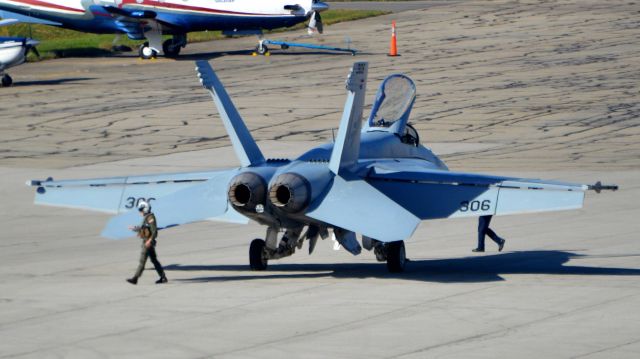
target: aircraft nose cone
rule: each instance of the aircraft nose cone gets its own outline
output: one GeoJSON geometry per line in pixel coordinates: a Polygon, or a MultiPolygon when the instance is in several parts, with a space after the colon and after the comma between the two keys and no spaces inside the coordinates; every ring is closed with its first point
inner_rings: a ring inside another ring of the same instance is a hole
{"type": "Polygon", "coordinates": [[[312,5],[312,10],[318,12],[324,11],[329,9],[329,5],[323,2],[314,2],[312,5]]]}

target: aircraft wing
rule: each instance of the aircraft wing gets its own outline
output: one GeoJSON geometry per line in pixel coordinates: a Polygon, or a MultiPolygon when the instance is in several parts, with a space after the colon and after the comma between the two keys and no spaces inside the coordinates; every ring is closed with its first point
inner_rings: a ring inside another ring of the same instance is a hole
{"type": "Polygon", "coordinates": [[[133,39],[141,39],[145,37],[144,33],[148,30],[148,26],[151,23],[156,23],[164,30],[180,27],[180,25],[172,23],[166,19],[159,19],[156,12],[148,10],[141,10],[121,8],[114,6],[109,6],[91,5],[90,10],[97,15],[107,15],[112,17],[116,20],[115,23],[119,30],[125,33],[129,37],[133,39]]]}
{"type": "Polygon", "coordinates": [[[61,23],[37,18],[24,15],[4,10],[0,10],[0,18],[6,19],[9,21],[2,25],[0,20],[0,26],[9,25],[17,22],[24,23],[41,24],[54,26],[58,26],[62,25],[61,23]]]}
{"type": "Polygon", "coordinates": [[[585,192],[590,186],[579,184],[533,179],[528,179],[486,175],[430,169],[403,171],[398,165],[371,166],[366,179],[372,186],[421,219],[430,219],[460,217],[469,217],[485,215],[501,215],[577,209],[582,207],[585,192]]]}
{"type": "Polygon", "coordinates": [[[102,235],[109,238],[126,238],[135,234],[127,229],[129,225],[137,225],[140,219],[136,210],[138,203],[142,200],[149,202],[158,219],[159,227],[164,228],[202,220],[215,220],[238,223],[245,223],[249,220],[235,211],[227,202],[227,184],[236,173],[234,170],[140,176],[58,181],[48,180],[32,180],[27,184],[37,187],[35,204],[84,209],[119,214],[110,221],[102,235]]]}

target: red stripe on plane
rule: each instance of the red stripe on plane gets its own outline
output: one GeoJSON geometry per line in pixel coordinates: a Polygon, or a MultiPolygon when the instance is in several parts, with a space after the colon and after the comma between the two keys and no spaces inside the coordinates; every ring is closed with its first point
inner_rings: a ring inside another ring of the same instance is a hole
{"type": "Polygon", "coordinates": [[[79,13],[84,13],[85,11],[86,10],[75,9],[77,8],[72,8],[43,1],[35,0],[12,0],[12,1],[29,5],[34,6],[43,7],[51,9],[63,10],[67,11],[71,11],[79,13]]]}
{"type": "Polygon", "coordinates": [[[165,2],[161,2],[156,0],[143,0],[142,2],[138,2],[138,0],[122,0],[121,7],[128,4],[137,5],[144,5],[162,8],[203,12],[214,13],[220,13],[236,15],[266,16],[286,16],[286,14],[269,14],[251,13],[239,12],[224,10],[191,6],[172,3],[165,2]]]}

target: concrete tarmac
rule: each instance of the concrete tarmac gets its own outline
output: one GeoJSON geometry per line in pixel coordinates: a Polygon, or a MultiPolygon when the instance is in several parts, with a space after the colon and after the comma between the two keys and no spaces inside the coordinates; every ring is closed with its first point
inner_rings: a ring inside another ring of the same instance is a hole
{"type": "MultiPolygon", "coordinates": [[[[354,57],[301,50],[273,51],[271,57],[253,57],[245,50],[255,46],[255,39],[246,38],[189,45],[183,60],[138,61],[133,55],[92,59],[64,59],[26,65],[10,70],[17,86],[0,90],[0,224],[0,357],[233,357],[387,358],[464,357],[637,358],[640,354],[640,254],[639,241],[640,157],[638,7],[634,2],[534,1],[521,3],[497,2],[455,2],[327,27],[324,43],[339,44],[347,35],[362,53],[354,57]],[[509,242],[500,254],[490,241],[485,254],[474,254],[476,219],[425,221],[406,245],[410,263],[405,274],[393,275],[367,251],[356,258],[344,251],[334,252],[330,241],[320,242],[311,257],[304,248],[291,257],[271,262],[266,273],[248,270],[248,245],[253,238],[264,236],[264,228],[253,223],[246,226],[205,222],[161,231],[158,253],[171,282],[157,286],[151,265],[135,288],[124,281],[135,271],[140,243],[136,240],[108,241],[97,236],[109,216],[75,210],[33,206],[33,190],[23,183],[32,178],[76,178],[207,169],[237,164],[212,103],[195,78],[192,59],[210,58],[262,148],[271,157],[289,157],[330,139],[343,107],[345,75],[354,59],[370,61],[366,115],[379,81],[391,72],[405,72],[417,82],[418,94],[412,117],[423,139],[453,169],[591,183],[597,180],[622,186],[620,192],[588,193],[583,210],[495,218],[491,226],[509,242]],[[386,57],[390,20],[398,20],[400,58],[386,57]]],[[[298,33],[281,33],[271,38],[302,39],[298,33]]]]}

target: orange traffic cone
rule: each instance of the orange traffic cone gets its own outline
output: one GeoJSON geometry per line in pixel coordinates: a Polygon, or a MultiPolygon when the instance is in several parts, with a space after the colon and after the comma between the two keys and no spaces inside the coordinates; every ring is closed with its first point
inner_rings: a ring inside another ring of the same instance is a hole
{"type": "Polygon", "coordinates": [[[396,23],[395,21],[396,20],[392,21],[392,30],[390,46],[390,50],[388,56],[401,56],[398,54],[397,47],[396,27],[396,23]]]}

